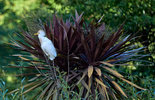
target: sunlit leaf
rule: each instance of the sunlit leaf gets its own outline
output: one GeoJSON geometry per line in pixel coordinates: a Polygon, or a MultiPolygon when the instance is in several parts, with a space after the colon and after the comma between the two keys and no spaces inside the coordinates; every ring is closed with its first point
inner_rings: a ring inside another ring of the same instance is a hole
{"type": "Polygon", "coordinates": [[[102,81],[96,78],[95,79],[96,82],[104,87],[107,87],[102,81]]]}
{"type": "Polygon", "coordinates": [[[94,68],[92,67],[94,66],[88,66],[88,77],[90,78],[92,76],[94,68]]]}
{"type": "Polygon", "coordinates": [[[102,74],[100,69],[96,67],[95,66],[95,70],[100,77],[101,75],[102,74]]]}

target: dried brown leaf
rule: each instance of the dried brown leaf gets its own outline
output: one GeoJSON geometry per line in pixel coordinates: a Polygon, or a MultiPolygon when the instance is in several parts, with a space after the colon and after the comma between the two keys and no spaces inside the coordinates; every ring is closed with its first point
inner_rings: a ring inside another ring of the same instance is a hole
{"type": "Polygon", "coordinates": [[[99,84],[105,87],[107,87],[102,81],[97,78],[95,78],[95,81],[99,84]]]}
{"type": "Polygon", "coordinates": [[[82,77],[80,79],[77,83],[76,85],[78,85],[81,81],[82,80],[83,80],[86,75],[88,70],[85,70],[83,73],[82,77]]]}
{"type": "Polygon", "coordinates": [[[146,89],[141,87],[129,81],[124,78],[121,78],[122,80],[135,87],[142,90],[148,90],[146,89]]]}
{"type": "Polygon", "coordinates": [[[90,78],[92,76],[93,72],[93,66],[88,66],[88,77],[90,78]]]}
{"type": "Polygon", "coordinates": [[[122,78],[124,77],[121,75],[121,74],[114,70],[105,66],[102,66],[103,68],[107,70],[112,74],[117,77],[122,78]]]}
{"type": "Polygon", "coordinates": [[[100,69],[96,67],[95,66],[95,70],[100,77],[101,75],[102,74],[100,69]]]}
{"type": "Polygon", "coordinates": [[[101,63],[108,66],[113,67],[114,65],[104,61],[100,61],[100,63],[101,63]]]}

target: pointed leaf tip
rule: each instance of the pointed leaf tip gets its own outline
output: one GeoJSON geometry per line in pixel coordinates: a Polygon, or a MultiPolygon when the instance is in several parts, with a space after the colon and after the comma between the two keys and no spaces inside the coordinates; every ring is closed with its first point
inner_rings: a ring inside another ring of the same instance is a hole
{"type": "Polygon", "coordinates": [[[92,76],[93,72],[93,66],[88,66],[88,77],[90,78],[92,76]]]}
{"type": "Polygon", "coordinates": [[[100,69],[96,67],[95,70],[100,77],[101,75],[102,74],[100,69]]]}

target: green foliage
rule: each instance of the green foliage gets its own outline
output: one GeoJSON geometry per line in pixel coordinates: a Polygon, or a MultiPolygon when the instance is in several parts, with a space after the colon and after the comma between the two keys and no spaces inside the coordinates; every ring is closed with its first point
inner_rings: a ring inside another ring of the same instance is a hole
{"type": "MultiPolygon", "coordinates": [[[[47,20],[50,13],[57,13],[65,15],[65,14],[70,13],[74,13],[74,12],[76,8],[78,12],[84,12],[84,18],[88,18],[90,16],[91,20],[95,19],[97,21],[102,15],[103,17],[103,21],[111,27],[115,28],[125,20],[126,20],[125,29],[127,31],[126,34],[127,35],[130,33],[134,33],[139,30],[140,30],[138,34],[139,35],[143,35],[140,39],[135,41],[139,41],[141,45],[146,46],[145,54],[151,54],[151,56],[143,58],[145,59],[143,60],[148,60],[154,63],[155,59],[155,52],[154,54],[155,47],[154,43],[155,37],[154,33],[155,31],[154,27],[155,21],[154,13],[155,9],[155,1],[153,0],[129,0],[127,1],[121,0],[70,0],[0,0],[0,51],[1,49],[0,56],[0,69],[1,77],[7,81],[10,82],[7,86],[13,86],[12,88],[18,83],[17,79],[11,82],[15,82],[17,83],[12,83],[6,78],[9,77],[3,74],[9,73],[14,74],[15,74],[16,68],[15,70],[6,68],[3,65],[14,64],[16,63],[14,61],[18,58],[12,57],[11,59],[10,55],[17,53],[19,51],[15,51],[9,48],[4,44],[9,42],[10,40],[8,36],[9,35],[16,32],[19,28],[24,27],[25,28],[27,24],[32,25],[28,28],[32,30],[33,30],[33,25],[30,23],[24,23],[23,19],[27,22],[34,22],[35,18],[37,19],[39,18],[42,20],[47,20]],[[33,17],[26,17],[30,15],[33,17]]],[[[150,66],[152,65],[144,63],[142,64],[146,64],[146,66],[141,66],[140,63],[138,68],[137,66],[135,71],[127,69],[126,72],[129,72],[134,75],[139,75],[142,79],[144,75],[147,77],[152,76],[149,78],[154,79],[154,77],[153,73],[155,72],[154,67],[154,65],[150,66]]],[[[138,82],[136,81],[136,83],[140,83],[138,82]]]]}
{"type": "MultiPolygon", "coordinates": [[[[21,88],[21,90],[19,90],[19,91],[12,94],[9,94],[9,89],[7,89],[5,82],[2,80],[0,80],[0,100],[26,100],[24,95],[22,95],[23,89],[25,88],[21,88]]],[[[24,87],[22,85],[24,80],[24,78],[21,82],[21,86],[24,87]]]]}
{"type": "Polygon", "coordinates": [[[6,89],[5,84],[5,82],[1,80],[0,81],[0,99],[3,100],[7,100],[8,98],[6,96],[7,91],[8,93],[8,89],[6,89]]]}
{"type": "MultiPolygon", "coordinates": [[[[134,100],[132,99],[139,100],[137,99],[144,100],[154,100],[155,96],[155,92],[154,88],[155,82],[153,79],[152,81],[152,77],[147,77],[140,80],[135,80],[137,79],[136,76],[131,76],[127,77],[131,80],[134,80],[131,82],[138,83],[135,81],[143,81],[141,82],[143,86],[143,87],[147,89],[147,91],[140,91],[128,85],[129,84],[124,84],[122,83],[123,86],[127,88],[125,90],[130,92],[126,93],[129,95],[129,99],[127,100],[134,100]]],[[[1,80],[0,87],[0,95],[1,99],[3,96],[3,99],[1,100],[18,100],[20,95],[21,92],[13,94],[5,94],[10,92],[8,92],[9,89],[5,86],[5,82],[1,80]],[[17,98],[18,96],[18,99],[17,98]]],[[[70,92],[72,91],[69,91],[70,88],[62,78],[62,76],[60,73],[59,76],[62,80],[61,86],[63,87],[62,92],[61,90],[61,95],[63,95],[64,97],[69,98],[68,95],[65,94],[73,94],[74,96],[75,97],[71,100],[79,100],[83,99],[78,96],[81,94],[70,92]]],[[[33,94],[31,94],[28,98],[27,96],[26,100],[29,99],[27,100],[31,99],[31,97],[37,92],[35,91],[34,90],[33,94]]],[[[94,100],[98,100],[97,98],[94,100]]],[[[63,99],[66,100],[68,99],[63,99]]],[[[63,96],[59,96],[61,97],[63,96]]]]}

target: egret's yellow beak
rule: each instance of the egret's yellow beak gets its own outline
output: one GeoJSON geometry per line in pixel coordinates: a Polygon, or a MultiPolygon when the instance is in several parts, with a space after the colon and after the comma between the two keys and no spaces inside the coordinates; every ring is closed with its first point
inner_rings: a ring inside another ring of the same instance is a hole
{"type": "Polygon", "coordinates": [[[40,33],[34,33],[34,35],[38,35],[40,33]]]}

